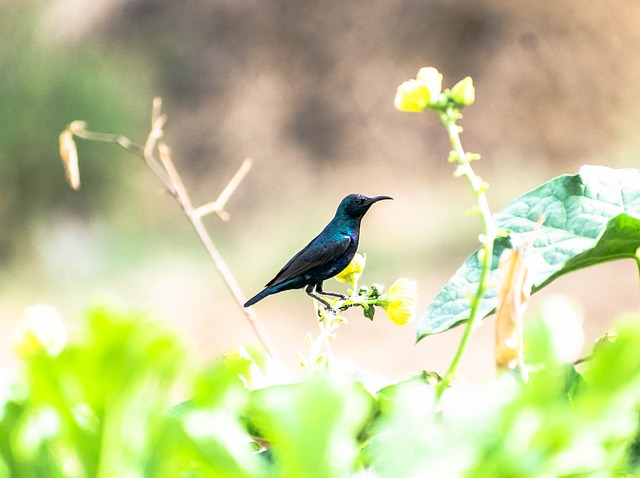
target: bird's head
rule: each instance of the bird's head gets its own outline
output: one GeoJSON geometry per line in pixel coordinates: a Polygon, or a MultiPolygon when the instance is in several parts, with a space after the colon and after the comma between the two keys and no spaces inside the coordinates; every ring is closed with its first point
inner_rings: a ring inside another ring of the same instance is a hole
{"type": "Polygon", "coordinates": [[[336,215],[344,216],[350,218],[361,218],[375,202],[387,199],[394,199],[388,196],[380,196],[370,197],[359,194],[350,194],[342,200],[338,208],[336,215]]]}

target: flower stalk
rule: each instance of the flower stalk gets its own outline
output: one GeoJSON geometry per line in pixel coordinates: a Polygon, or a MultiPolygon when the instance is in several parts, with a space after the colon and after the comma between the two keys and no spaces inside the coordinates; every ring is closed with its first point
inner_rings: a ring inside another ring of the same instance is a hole
{"type": "Polygon", "coordinates": [[[351,287],[347,292],[346,298],[337,298],[331,301],[331,309],[325,309],[314,299],[314,307],[317,315],[320,334],[314,339],[307,335],[310,346],[310,352],[305,359],[298,354],[306,376],[313,374],[318,369],[330,368],[332,363],[333,355],[330,341],[334,339],[339,325],[347,322],[340,314],[352,307],[362,307],[364,316],[372,321],[375,314],[375,307],[382,308],[390,320],[399,326],[412,322],[415,316],[418,297],[417,285],[415,281],[404,278],[397,279],[383,294],[383,286],[376,284],[358,287],[358,282],[365,268],[366,257],[356,254],[350,264],[334,278],[340,283],[348,283],[351,287]]]}
{"type": "Polygon", "coordinates": [[[346,323],[346,320],[336,313],[332,311],[327,311],[314,299],[314,305],[318,318],[318,324],[320,331],[319,335],[313,340],[310,335],[306,338],[310,341],[310,349],[307,358],[301,361],[304,371],[304,375],[308,377],[312,375],[319,370],[331,368],[333,361],[333,353],[331,345],[331,340],[335,339],[335,334],[341,323],[346,323]]]}
{"type": "Polygon", "coordinates": [[[415,80],[409,80],[398,87],[394,103],[398,110],[410,112],[421,112],[431,109],[439,113],[440,119],[447,131],[452,148],[448,161],[458,164],[455,175],[466,177],[475,196],[476,209],[482,220],[483,232],[480,236],[482,247],[478,254],[481,270],[478,286],[470,298],[470,310],[464,333],[448,369],[436,389],[436,398],[439,399],[455,377],[459,364],[479,319],[478,310],[488,286],[488,281],[493,259],[493,248],[498,232],[493,220],[485,192],[489,185],[476,175],[471,165],[472,160],[480,159],[478,155],[465,152],[460,139],[461,128],[456,122],[462,118],[461,109],[472,104],[475,100],[475,90],[471,77],[466,77],[451,88],[441,91],[440,81],[426,81],[426,78],[443,78],[435,74],[437,70],[431,67],[421,69],[415,80]],[[423,75],[428,71],[429,75],[423,75]]]}
{"type": "Polygon", "coordinates": [[[481,218],[484,231],[480,238],[482,246],[478,258],[481,265],[481,272],[477,289],[470,299],[470,310],[464,333],[448,369],[438,386],[436,393],[438,400],[442,395],[444,391],[455,377],[460,361],[466,349],[479,320],[478,309],[487,289],[488,279],[492,266],[494,241],[497,235],[497,230],[493,222],[492,215],[485,192],[488,186],[480,176],[476,175],[470,162],[478,157],[464,151],[460,137],[460,128],[457,124],[457,120],[462,117],[457,108],[450,106],[440,114],[440,118],[447,131],[453,149],[449,159],[458,163],[457,174],[466,177],[474,193],[478,212],[481,218]]]}

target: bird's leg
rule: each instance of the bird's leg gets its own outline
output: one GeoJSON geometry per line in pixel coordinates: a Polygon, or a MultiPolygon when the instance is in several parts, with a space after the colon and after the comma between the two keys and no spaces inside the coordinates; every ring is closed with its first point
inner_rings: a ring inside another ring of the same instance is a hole
{"type": "MultiPolygon", "coordinates": [[[[322,303],[325,307],[326,310],[333,310],[333,309],[329,303],[318,295],[314,294],[314,288],[315,286],[317,291],[317,285],[311,284],[312,285],[308,285],[305,289],[305,292],[311,297],[317,300],[322,303]]],[[[321,290],[321,282],[319,285],[321,290]]]]}
{"type": "Polygon", "coordinates": [[[316,283],[315,289],[318,294],[319,294],[336,297],[340,298],[342,300],[346,300],[347,296],[344,295],[339,293],[331,292],[327,292],[323,291],[323,283],[321,282],[317,284],[316,283]]]}
{"type": "MultiPolygon", "coordinates": [[[[344,301],[348,298],[348,297],[342,294],[333,292],[325,292],[323,289],[323,283],[321,282],[316,285],[316,292],[319,294],[323,294],[323,295],[336,297],[344,301]]],[[[340,311],[344,311],[347,310],[348,306],[344,306],[346,307],[340,307],[340,311]]],[[[334,309],[332,307],[332,312],[336,313],[334,309]]]]}

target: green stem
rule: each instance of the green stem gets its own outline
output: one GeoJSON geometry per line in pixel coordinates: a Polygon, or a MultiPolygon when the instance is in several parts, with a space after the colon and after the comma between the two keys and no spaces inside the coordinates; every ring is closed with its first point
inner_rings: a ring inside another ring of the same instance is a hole
{"type": "Polygon", "coordinates": [[[305,363],[305,376],[309,377],[315,373],[319,368],[330,368],[332,360],[332,350],[330,341],[338,325],[337,317],[332,314],[328,314],[320,304],[314,298],[314,308],[316,312],[320,317],[318,320],[318,324],[320,331],[319,335],[311,341],[309,353],[305,363]]]}
{"type": "Polygon", "coordinates": [[[441,113],[441,120],[448,132],[453,150],[453,157],[459,166],[458,172],[467,178],[474,192],[478,208],[483,224],[484,234],[481,240],[483,248],[480,259],[481,265],[481,271],[477,290],[471,298],[470,311],[465,330],[457,350],[447,371],[443,377],[436,391],[438,401],[455,376],[457,369],[478,321],[478,310],[487,287],[488,278],[492,265],[494,240],[496,236],[496,229],[493,222],[491,213],[485,193],[486,185],[480,177],[476,175],[471,166],[471,159],[465,152],[462,146],[459,133],[461,128],[455,122],[460,116],[457,110],[448,107],[447,110],[441,113]]]}
{"type": "MultiPolygon", "coordinates": [[[[330,369],[333,359],[333,355],[330,341],[335,337],[335,333],[343,319],[334,313],[328,312],[315,299],[313,300],[315,312],[318,317],[318,325],[320,329],[320,333],[310,344],[310,350],[307,358],[305,361],[305,375],[310,376],[320,367],[330,369]]],[[[376,299],[369,300],[360,298],[357,294],[358,288],[358,279],[354,277],[354,281],[350,284],[352,288],[351,292],[348,298],[343,300],[335,300],[332,305],[338,312],[343,307],[351,307],[361,304],[376,304],[380,301],[376,299]]]]}

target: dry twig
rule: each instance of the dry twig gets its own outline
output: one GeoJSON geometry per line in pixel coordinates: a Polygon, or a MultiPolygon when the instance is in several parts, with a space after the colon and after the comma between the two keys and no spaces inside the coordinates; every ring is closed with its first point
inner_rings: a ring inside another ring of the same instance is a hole
{"type": "Polygon", "coordinates": [[[142,158],[149,167],[179,204],[203,244],[232,295],[240,307],[258,339],[268,354],[275,358],[275,351],[253,309],[243,307],[246,298],[219,251],[215,246],[202,221],[205,215],[215,213],[223,220],[229,220],[229,214],[224,208],[228,200],[252,166],[251,158],[245,159],[237,172],[220,194],[216,200],[196,208],[192,206],[190,198],[181,178],[174,165],[170,149],[162,139],[164,135],[164,128],[167,118],[161,111],[161,98],[155,98],[153,104],[151,130],[143,147],[134,143],[123,135],[108,134],[88,131],[84,122],[74,120],[60,136],[61,151],[68,178],[72,187],[79,188],[79,174],[72,136],[92,141],[114,143],[142,158]],[[158,151],[159,161],[154,155],[158,151]]]}

